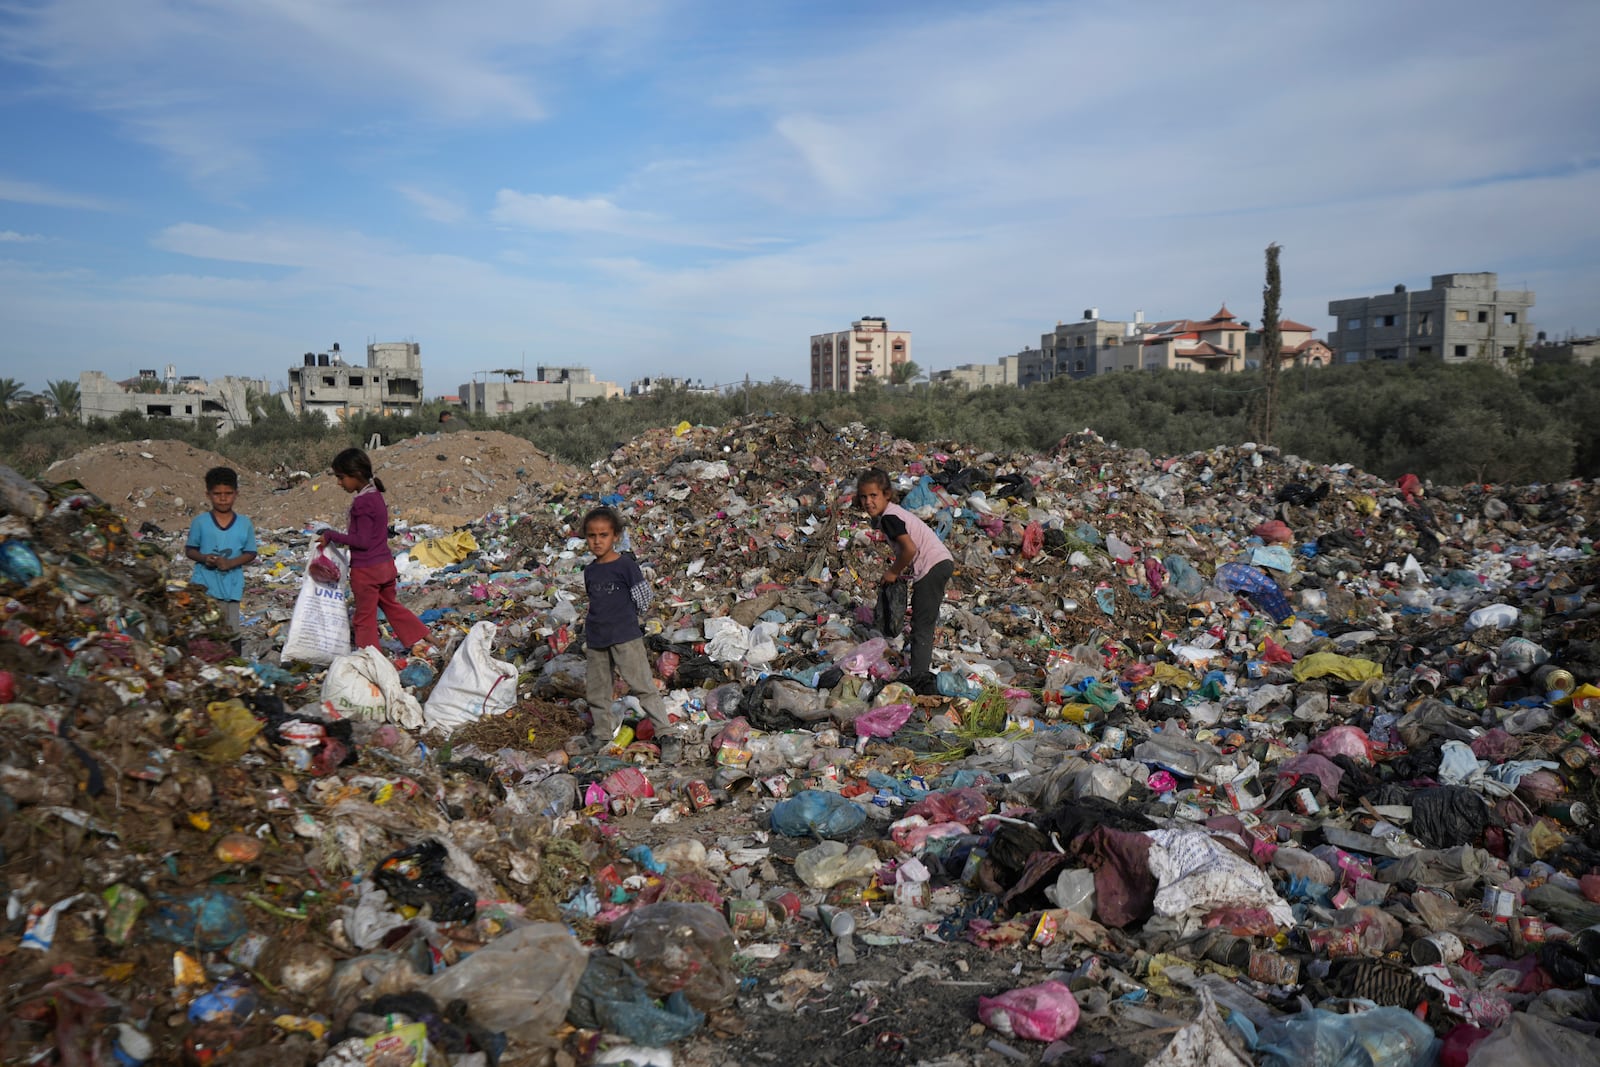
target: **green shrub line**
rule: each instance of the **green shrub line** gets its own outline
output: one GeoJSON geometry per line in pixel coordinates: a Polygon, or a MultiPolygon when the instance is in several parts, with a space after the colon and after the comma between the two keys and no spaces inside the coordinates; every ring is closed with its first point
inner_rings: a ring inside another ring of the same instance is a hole
{"type": "MultiPolygon", "coordinates": [[[[1263,391],[1260,371],[1229,375],[1165,372],[1125,372],[1082,381],[1062,379],[1030,389],[996,388],[970,393],[955,387],[888,388],[872,383],[854,394],[808,393],[789,383],[760,384],[718,396],[675,391],[497,416],[458,415],[468,427],[513,433],[565,462],[585,467],[648,428],[679,424],[720,425],[747,414],[780,413],[840,426],[855,422],[913,441],[956,443],[993,451],[1047,451],[1067,435],[1089,428],[1110,441],[1158,455],[1175,455],[1251,440],[1252,411],[1263,391]]],[[[1445,365],[1436,361],[1286,369],[1280,373],[1275,446],[1324,465],[1347,463],[1393,480],[1407,471],[1440,484],[1525,484],[1600,476],[1600,366],[1535,366],[1516,376],[1484,364],[1445,365]]],[[[334,428],[315,415],[291,416],[278,410],[223,437],[192,424],[130,413],[86,423],[28,413],[20,404],[0,426],[0,461],[29,477],[96,444],[152,438],[175,440],[218,452],[246,471],[320,470],[337,450],[379,436],[389,442],[436,430],[441,403],[429,402],[413,417],[362,416],[334,428]]]]}

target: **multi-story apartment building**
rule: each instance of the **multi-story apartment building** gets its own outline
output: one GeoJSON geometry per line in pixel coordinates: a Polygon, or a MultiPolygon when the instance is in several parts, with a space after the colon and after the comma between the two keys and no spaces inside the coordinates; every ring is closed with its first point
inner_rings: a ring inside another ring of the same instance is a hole
{"type": "Polygon", "coordinates": [[[852,324],[849,330],[810,336],[811,390],[853,392],[866,380],[874,378],[886,382],[890,380],[894,367],[910,361],[910,331],[889,329],[883,317],[865,316],[852,324]]]}
{"type": "Polygon", "coordinates": [[[1245,367],[1245,338],[1250,326],[1235,317],[1224,304],[1209,320],[1176,320],[1153,323],[1139,340],[1138,358],[1132,369],[1194,371],[1221,373],[1242,371],[1245,367]]]}
{"type": "Polygon", "coordinates": [[[1097,307],[1084,310],[1082,319],[1068,323],[1058,322],[1053,332],[1041,335],[1044,365],[1052,369],[1052,375],[1081,379],[1119,369],[1138,369],[1138,347],[1135,339],[1144,326],[1142,312],[1136,312],[1133,323],[1100,319],[1097,307]]]}
{"type": "Polygon", "coordinates": [[[1531,345],[1537,337],[1527,313],[1535,302],[1532,290],[1499,290],[1496,272],[1478,272],[1433,275],[1428,291],[1410,291],[1403,285],[1397,285],[1391,294],[1331,301],[1327,312],[1337,321],[1328,341],[1340,362],[1439,358],[1451,363],[1481,358],[1500,363],[1515,357],[1519,346],[1531,345]]]}
{"type": "Polygon", "coordinates": [[[423,401],[423,372],[420,359],[420,344],[405,342],[368,344],[365,367],[348,365],[344,360],[337,342],[328,353],[304,353],[303,365],[288,370],[288,392],[292,406],[299,412],[316,412],[333,425],[358,414],[412,415],[423,401]]]}

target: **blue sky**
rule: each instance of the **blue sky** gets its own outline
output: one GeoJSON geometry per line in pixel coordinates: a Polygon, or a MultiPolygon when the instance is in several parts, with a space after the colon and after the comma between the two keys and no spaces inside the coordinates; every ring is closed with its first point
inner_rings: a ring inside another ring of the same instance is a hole
{"type": "Polygon", "coordinates": [[[420,341],[430,396],[498,367],[580,364],[621,385],[647,375],[808,380],[807,338],[870,314],[912,331],[912,357],[926,369],[999,359],[1093,306],[1106,318],[1206,316],[1225,300],[1242,319],[1259,319],[1263,247],[1282,244],[1286,315],[1328,331],[1327,300],[1425,285],[1434,272],[1498,270],[1502,287],[1536,289],[1536,329],[1600,333],[1600,3],[1333,2],[785,3],[570,0],[0,0],[0,373],[34,387],[93,368],[121,377],[172,361],[185,374],[245,373],[281,383],[301,353],[395,339],[420,341]]]}

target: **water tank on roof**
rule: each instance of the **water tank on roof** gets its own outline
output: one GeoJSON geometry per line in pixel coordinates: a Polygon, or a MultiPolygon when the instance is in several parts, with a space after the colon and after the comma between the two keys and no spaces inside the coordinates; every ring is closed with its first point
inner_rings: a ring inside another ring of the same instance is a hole
{"type": "Polygon", "coordinates": [[[329,366],[329,355],[326,353],[317,354],[317,365],[320,367],[325,367],[329,366]]]}
{"type": "Polygon", "coordinates": [[[315,354],[308,352],[303,355],[304,366],[311,367],[316,365],[315,354]]]}
{"type": "Polygon", "coordinates": [[[1089,308],[1084,310],[1083,315],[1083,319],[1087,321],[1098,320],[1098,308],[1089,308]]]}
{"type": "Polygon", "coordinates": [[[1406,286],[1403,284],[1398,284],[1394,286],[1394,293],[1399,294],[1406,292],[1406,286]]]}
{"type": "Polygon", "coordinates": [[[340,352],[340,345],[337,341],[332,344],[332,352],[340,352]]]}

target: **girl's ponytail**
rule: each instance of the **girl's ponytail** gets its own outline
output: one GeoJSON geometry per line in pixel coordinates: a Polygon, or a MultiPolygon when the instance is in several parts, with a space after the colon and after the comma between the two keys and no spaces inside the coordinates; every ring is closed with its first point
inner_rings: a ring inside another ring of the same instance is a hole
{"type": "Polygon", "coordinates": [[[382,479],[374,475],[371,480],[372,483],[380,493],[385,493],[386,490],[382,479]]]}

